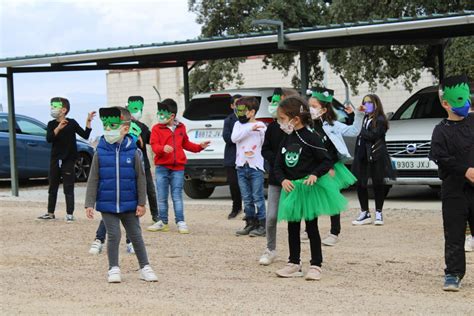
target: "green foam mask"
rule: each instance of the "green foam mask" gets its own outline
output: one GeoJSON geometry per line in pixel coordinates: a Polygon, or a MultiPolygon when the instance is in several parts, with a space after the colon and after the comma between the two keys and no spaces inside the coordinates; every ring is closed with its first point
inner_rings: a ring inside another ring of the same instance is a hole
{"type": "Polygon", "coordinates": [[[445,86],[443,90],[443,100],[447,101],[451,107],[456,108],[464,107],[469,99],[470,97],[470,92],[469,85],[464,82],[457,84],[453,86],[445,86]]]}
{"type": "Polygon", "coordinates": [[[237,105],[236,110],[237,110],[236,113],[237,111],[237,116],[242,117],[242,116],[246,116],[246,115],[248,111],[247,107],[245,106],[247,105],[241,104],[239,105],[237,105]]]}
{"type": "Polygon", "coordinates": [[[142,111],[144,105],[142,101],[141,100],[138,100],[134,101],[129,101],[128,104],[127,109],[132,113],[136,113],[142,111]]]}
{"type": "Polygon", "coordinates": [[[324,102],[328,102],[328,103],[332,102],[333,98],[333,94],[332,96],[328,91],[312,91],[312,97],[315,98],[320,101],[324,102]]]}
{"type": "Polygon", "coordinates": [[[63,103],[60,101],[55,101],[51,102],[51,107],[56,109],[60,109],[63,108],[63,103]]]}
{"type": "Polygon", "coordinates": [[[142,131],[140,127],[135,122],[131,122],[129,134],[130,134],[138,138],[139,137],[140,137],[142,131]]]}
{"type": "Polygon", "coordinates": [[[173,113],[169,111],[162,109],[157,111],[158,120],[162,121],[166,121],[170,119],[173,113]]]}
{"type": "Polygon", "coordinates": [[[109,129],[115,130],[120,128],[123,122],[119,116],[104,116],[106,117],[101,117],[104,129],[111,128],[109,129]]]}

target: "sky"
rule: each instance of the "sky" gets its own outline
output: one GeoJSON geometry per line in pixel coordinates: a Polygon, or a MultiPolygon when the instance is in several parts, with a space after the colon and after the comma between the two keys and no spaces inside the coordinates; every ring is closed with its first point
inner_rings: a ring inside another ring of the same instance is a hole
{"type": "MultiPolygon", "coordinates": [[[[197,24],[195,14],[188,11],[188,0],[0,0],[0,58],[19,56],[102,48],[191,39],[199,36],[201,26],[197,24]]],[[[82,71],[81,72],[57,73],[15,74],[14,81],[16,113],[32,116],[45,123],[51,119],[49,115],[49,99],[54,96],[65,96],[72,102],[70,115],[82,124],[88,112],[106,105],[106,71],[82,71]]],[[[0,102],[3,106],[3,111],[7,111],[6,79],[0,77],[0,102]]],[[[96,130],[102,128],[97,119],[92,126],[96,130]]],[[[1,68],[0,73],[6,73],[6,68],[1,68]]]]}

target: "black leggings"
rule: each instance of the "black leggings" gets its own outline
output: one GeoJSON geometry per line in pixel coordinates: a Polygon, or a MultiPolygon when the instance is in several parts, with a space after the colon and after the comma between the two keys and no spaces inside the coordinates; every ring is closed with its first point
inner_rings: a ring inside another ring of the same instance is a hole
{"type": "Polygon", "coordinates": [[[382,211],[385,197],[385,193],[386,187],[384,183],[384,176],[383,172],[384,168],[383,163],[383,159],[377,161],[371,162],[364,162],[364,161],[360,163],[360,170],[358,175],[357,190],[359,202],[361,207],[362,211],[369,211],[369,206],[368,199],[369,201],[368,190],[368,181],[369,175],[372,180],[372,187],[374,191],[375,203],[375,207],[377,211],[382,211]]]}
{"type": "MultiPolygon", "coordinates": [[[[306,230],[310,243],[311,255],[311,259],[310,264],[321,267],[323,259],[322,256],[321,240],[318,228],[318,219],[316,218],[310,221],[306,221],[306,230]]],[[[300,254],[301,250],[300,239],[300,222],[288,222],[288,234],[289,250],[290,254],[289,259],[289,263],[300,264],[300,254]]]]}
{"type": "Polygon", "coordinates": [[[48,213],[54,213],[56,205],[57,199],[58,189],[62,177],[63,180],[63,189],[65,196],[66,204],[66,208],[67,214],[73,215],[74,209],[74,191],[75,175],[74,171],[75,159],[63,160],[52,159],[50,163],[49,177],[48,204],[48,213]]]}

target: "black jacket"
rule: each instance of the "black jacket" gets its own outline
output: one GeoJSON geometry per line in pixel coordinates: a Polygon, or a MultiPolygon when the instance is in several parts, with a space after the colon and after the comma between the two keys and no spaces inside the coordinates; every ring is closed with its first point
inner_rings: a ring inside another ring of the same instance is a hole
{"type": "Polygon", "coordinates": [[[468,186],[473,187],[474,185],[465,178],[465,173],[469,167],[474,167],[474,114],[472,113],[462,121],[455,122],[445,119],[436,126],[432,134],[431,147],[429,158],[437,163],[439,176],[442,181],[442,198],[456,197],[463,194],[463,187],[468,186]]]}
{"type": "Polygon", "coordinates": [[[70,118],[66,118],[69,123],[56,135],[54,135],[54,131],[59,124],[58,120],[52,120],[48,122],[47,126],[47,130],[46,139],[48,143],[52,143],[51,154],[51,160],[55,161],[60,160],[76,159],[78,155],[77,153],[76,134],[87,140],[90,136],[91,130],[90,128],[83,129],[74,119],[70,118]]]}
{"type": "Polygon", "coordinates": [[[388,152],[386,144],[385,137],[387,130],[384,117],[380,115],[376,120],[376,125],[374,128],[372,122],[369,122],[368,115],[364,119],[363,125],[360,133],[357,138],[353,164],[352,169],[353,173],[358,177],[361,164],[365,164],[378,161],[379,162],[384,162],[376,164],[382,168],[379,172],[383,173],[384,177],[394,179],[395,175],[388,152]]]}
{"type": "Polygon", "coordinates": [[[279,125],[276,120],[268,125],[265,133],[265,137],[264,142],[262,146],[262,157],[266,160],[268,168],[269,175],[268,179],[268,183],[271,185],[281,186],[281,183],[277,181],[274,172],[274,168],[276,157],[280,148],[280,145],[286,135],[281,129],[279,125]]]}
{"type": "Polygon", "coordinates": [[[149,160],[147,153],[147,150],[146,145],[150,143],[150,139],[151,133],[147,125],[139,121],[131,119],[135,123],[140,127],[141,131],[140,137],[141,136],[143,142],[143,146],[140,146],[139,142],[137,142],[137,147],[139,147],[143,153],[143,157],[146,170],[151,168],[149,160]]]}
{"type": "Polygon", "coordinates": [[[231,137],[234,126],[238,119],[235,113],[231,113],[224,121],[223,134],[223,138],[226,144],[224,154],[224,167],[235,167],[236,155],[236,145],[232,142],[231,137]]]}

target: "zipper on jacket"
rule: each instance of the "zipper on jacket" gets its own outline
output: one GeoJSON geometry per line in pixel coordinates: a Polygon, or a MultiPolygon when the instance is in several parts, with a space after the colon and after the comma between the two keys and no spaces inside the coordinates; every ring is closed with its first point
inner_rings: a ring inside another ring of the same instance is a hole
{"type": "Polygon", "coordinates": [[[120,213],[120,178],[119,163],[119,159],[120,145],[117,147],[116,152],[116,205],[117,213],[120,213]]]}
{"type": "Polygon", "coordinates": [[[173,140],[173,147],[174,147],[173,151],[174,157],[174,161],[173,165],[176,165],[176,148],[175,133],[177,126],[173,132],[172,130],[173,140]]]}

